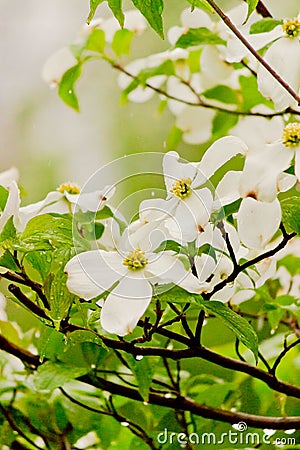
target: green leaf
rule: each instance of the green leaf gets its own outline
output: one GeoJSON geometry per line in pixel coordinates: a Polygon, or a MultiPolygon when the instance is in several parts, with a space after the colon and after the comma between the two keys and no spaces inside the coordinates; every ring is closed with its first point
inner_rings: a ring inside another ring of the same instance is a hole
{"type": "Polygon", "coordinates": [[[30,264],[33,269],[37,270],[41,278],[42,282],[45,282],[47,276],[50,270],[52,259],[52,252],[48,251],[32,251],[34,252],[30,252],[25,255],[25,260],[30,264]]]}
{"type": "Polygon", "coordinates": [[[95,216],[95,220],[101,220],[113,217],[114,215],[111,209],[106,205],[102,208],[102,209],[96,212],[95,216]]]}
{"type": "Polygon", "coordinates": [[[122,9],[122,0],[108,0],[108,4],[111,10],[118,21],[121,27],[125,26],[124,25],[124,15],[122,9]]]}
{"type": "Polygon", "coordinates": [[[0,185],[0,209],[3,211],[5,207],[7,200],[9,194],[7,189],[0,185]]]}
{"type": "Polygon", "coordinates": [[[73,239],[72,220],[62,217],[56,217],[49,214],[44,214],[33,218],[29,221],[23,233],[20,238],[20,242],[24,244],[32,247],[31,250],[38,250],[42,243],[46,243],[46,249],[55,247],[63,247],[61,246],[73,247],[73,239]]]}
{"type": "Polygon", "coordinates": [[[6,249],[2,255],[1,254],[0,261],[0,266],[3,267],[7,268],[10,270],[14,271],[18,271],[19,269],[19,268],[14,259],[11,253],[7,250],[6,249]]]}
{"type": "Polygon", "coordinates": [[[0,242],[4,242],[5,241],[14,239],[16,235],[16,229],[13,222],[13,217],[10,217],[6,223],[0,235],[0,242]]]}
{"type": "Polygon", "coordinates": [[[178,286],[171,284],[160,285],[155,287],[154,295],[156,295],[161,302],[184,303],[195,303],[197,298],[200,297],[196,294],[191,294],[178,286]]]}
{"type": "Polygon", "coordinates": [[[38,367],[37,371],[34,375],[34,384],[37,390],[52,390],[58,387],[62,386],[66,383],[74,379],[87,373],[90,370],[86,367],[76,367],[67,365],[62,363],[47,361],[47,362],[38,367]]]}
{"type": "Polygon", "coordinates": [[[256,361],[258,357],[258,338],[254,330],[247,320],[242,317],[233,311],[221,302],[217,301],[206,301],[198,296],[198,301],[203,308],[209,313],[211,313],[222,320],[225,325],[233,332],[240,342],[242,342],[246,347],[252,351],[255,357],[256,361]]]}
{"type": "Polygon", "coordinates": [[[166,150],[168,151],[176,149],[181,141],[183,133],[183,131],[175,125],[174,125],[168,135],[166,145],[166,150]]]}
{"type": "Polygon", "coordinates": [[[127,355],[127,361],[136,378],[137,383],[139,388],[139,391],[144,401],[148,401],[149,396],[149,392],[151,384],[155,366],[152,360],[152,364],[150,364],[148,358],[144,358],[137,360],[131,355],[127,355]]]}
{"type": "Polygon", "coordinates": [[[95,14],[97,7],[105,0],[90,0],[90,9],[89,14],[87,20],[87,24],[89,24],[93,18],[95,14]]]}
{"type": "Polygon", "coordinates": [[[152,28],[156,31],[161,38],[164,38],[163,27],[162,14],[164,6],[163,0],[132,0],[132,2],[136,8],[140,11],[149,23],[152,28]]]}
{"type": "Polygon", "coordinates": [[[210,13],[214,13],[214,11],[212,7],[208,4],[206,0],[187,0],[187,2],[191,4],[191,10],[193,11],[195,7],[199,8],[206,11],[210,13]]]}
{"type": "Polygon", "coordinates": [[[257,5],[259,0],[246,0],[248,5],[248,10],[247,17],[245,21],[245,23],[246,23],[251,14],[255,11],[257,5]]]}
{"type": "Polygon", "coordinates": [[[129,29],[123,28],[125,29],[118,30],[114,35],[112,43],[112,48],[116,55],[120,57],[120,56],[124,54],[129,55],[130,53],[130,47],[132,39],[134,35],[133,31],[127,30],[129,29]]]}
{"type": "Polygon", "coordinates": [[[99,29],[94,29],[89,36],[85,46],[86,50],[89,50],[94,51],[99,53],[103,53],[105,48],[105,34],[103,30],[99,29]]]}
{"type": "MultiPolygon", "coordinates": [[[[108,0],[108,5],[116,18],[118,21],[121,27],[123,27],[124,23],[124,15],[122,11],[122,0],[108,0]]],[[[93,18],[95,14],[98,7],[105,0],[90,0],[90,9],[89,14],[87,19],[87,23],[89,24],[93,18]]]]}
{"type": "Polygon", "coordinates": [[[206,27],[201,27],[199,28],[191,28],[185,33],[180,36],[175,45],[177,47],[182,48],[186,48],[199,45],[225,45],[227,41],[225,41],[206,27]]]}
{"type": "Polygon", "coordinates": [[[182,253],[182,247],[178,242],[171,240],[165,240],[167,241],[163,241],[155,251],[156,253],[169,250],[173,251],[177,253],[182,253]]]}
{"type": "Polygon", "coordinates": [[[214,99],[226,104],[238,104],[239,102],[239,98],[237,92],[229,87],[225,85],[219,85],[214,87],[203,92],[202,93],[203,96],[209,99],[214,99]]]}
{"type": "Polygon", "coordinates": [[[76,330],[76,331],[69,333],[67,337],[67,344],[74,345],[75,345],[87,342],[95,344],[107,350],[107,348],[99,336],[91,331],[87,330],[76,330]]]}
{"type": "Polygon", "coordinates": [[[69,106],[76,111],[79,112],[79,105],[77,97],[74,90],[74,86],[81,74],[82,65],[83,64],[79,63],[72,67],[65,72],[59,84],[58,93],[61,99],[69,106]]]}
{"type": "Polygon", "coordinates": [[[264,104],[272,108],[272,103],[262,96],[262,94],[258,91],[257,80],[255,76],[245,77],[247,76],[240,76],[239,81],[241,88],[241,92],[243,99],[243,104],[242,109],[245,111],[250,111],[253,106],[260,104],[264,104]]]}
{"type": "Polygon", "coordinates": [[[281,201],[282,215],[282,221],[285,227],[288,232],[295,232],[300,235],[300,197],[294,196],[281,201]]]}
{"type": "Polygon", "coordinates": [[[166,75],[168,76],[175,75],[175,73],[173,61],[169,60],[166,60],[161,64],[155,67],[156,66],[149,68],[144,69],[139,72],[137,77],[139,82],[146,87],[146,83],[149,78],[154,77],[160,75],[166,75]]]}
{"type": "Polygon", "coordinates": [[[217,111],[213,119],[212,126],[212,132],[214,139],[215,140],[228,134],[228,131],[235,126],[238,122],[238,115],[235,115],[228,112],[217,111]]]}
{"type": "Polygon", "coordinates": [[[44,326],[41,331],[41,334],[37,340],[36,344],[38,352],[40,356],[40,360],[43,361],[44,358],[53,359],[53,360],[57,359],[57,356],[64,351],[66,346],[64,340],[64,335],[53,328],[51,328],[44,326]]]}
{"type": "Polygon", "coordinates": [[[292,276],[293,276],[300,273],[300,258],[293,255],[288,255],[278,261],[277,266],[277,267],[281,267],[281,266],[285,267],[292,276]]]}
{"type": "Polygon", "coordinates": [[[67,279],[67,274],[63,270],[66,263],[70,260],[74,253],[73,249],[64,249],[62,254],[58,257],[61,259],[57,262],[57,266],[54,271],[49,274],[46,280],[44,288],[45,290],[45,295],[46,295],[50,305],[50,316],[55,322],[59,322],[68,315],[69,309],[76,297],[74,294],[71,294],[66,285],[67,279]]]}
{"type": "Polygon", "coordinates": [[[252,24],[250,30],[250,34],[255,34],[272,31],[276,26],[282,24],[283,22],[284,21],[275,19],[267,17],[269,18],[264,18],[261,20],[252,24]]]}

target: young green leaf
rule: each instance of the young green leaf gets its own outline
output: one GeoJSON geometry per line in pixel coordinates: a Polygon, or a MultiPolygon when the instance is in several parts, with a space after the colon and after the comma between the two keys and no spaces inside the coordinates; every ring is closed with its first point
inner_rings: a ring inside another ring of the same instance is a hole
{"type": "Polygon", "coordinates": [[[125,28],[125,29],[118,30],[114,35],[112,43],[112,48],[116,55],[120,57],[120,56],[124,54],[129,55],[131,42],[134,35],[133,31],[131,31],[125,28]]]}
{"type": "Polygon", "coordinates": [[[75,93],[74,86],[81,74],[82,65],[83,64],[79,63],[65,72],[59,84],[58,93],[60,97],[65,103],[79,113],[79,105],[77,97],[75,93]]]}
{"type": "Polygon", "coordinates": [[[0,260],[0,266],[8,269],[14,271],[18,271],[19,269],[19,268],[14,259],[12,255],[9,250],[5,250],[3,254],[1,255],[0,260]]]}
{"type": "Polygon", "coordinates": [[[254,330],[247,320],[242,317],[233,311],[221,302],[217,301],[204,301],[201,297],[197,297],[199,302],[203,309],[221,319],[226,326],[233,332],[240,342],[242,342],[246,347],[252,351],[254,355],[257,361],[258,355],[258,338],[254,330]]]}
{"type": "Polygon", "coordinates": [[[282,221],[285,227],[288,232],[295,232],[300,235],[300,197],[295,196],[293,197],[287,198],[281,201],[282,215],[282,221]]]}
{"type": "Polygon", "coordinates": [[[246,23],[248,19],[253,12],[254,12],[259,1],[260,0],[246,0],[248,5],[248,10],[247,17],[245,21],[246,23]]]}
{"type": "Polygon", "coordinates": [[[86,50],[94,51],[102,54],[104,52],[105,46],[105,34],[103,30],[95,28],[90,34],[85,46],[86,50]]]}
{"type": "Polygon", "coordinates": [[[86,367],[76,367],[57,362],[48,361],[39,367],[34,375],[34,384],[37,390],[52,390],[58,387],[62,386],[66,383],[82,375],[86,374],[90,370],[86,367]]]}
{"type": "Polygon", "coordinates": [[[237,92],[231,88],[225,85],[219,85],[214,87],[203,92],[202,95],[207,98],[217,100],[223,103],[228,104],[238,104],[239,102],[239,98],[237,92]]]}
{"type": "Polygon", "coordinates": [[[163,0],[132,0],[134,5],[143,15],[149,23],[150,25],[157,33],[161,38],[164,38],[163,26],[162,15],[163,9],[164,7],[163,0]]]}
{"type": "MultiPolygon", "coordinates": [[[[118,21],[121,27],[123,27],[124,23],[124,15],[122,11],[122,0],[107,0],[108,5],[116,18],[118,21]]],[[[89,24],[93,18],[95,14],[98,7],[105,0],[90,0],[90,9],[89,14],[87,19],[87,23],[89,24]]]]}
{"type": "Polygon", "coordinates": [[[200,297],[196,294],[192,294],[177,286],[170,283],[169,285],[163,285],[155,287],[155,294],[161,302],[184,303],[196,303],[196,298],[200,297]]]}
{"type": "Polygon", "coordinates": [[[271,18],[263,18],[263,19],[259,21],[252,24],[250,30],[250,34],[255,34],[272,31],[275,27],[283,23],[283,22],[284,21],[271,18]]]}
{"type": "Polygon", "coordinates": [[[192,11],[193,11],[195,7],[202,9],[210,13],[214,13],[214,11],[212,7],[208,4],[206,0],[186,0],[187,2],[191,4],[192,11]]]}
{"type": "Polygon", "coordinates": [[[5,207],[7,200],[9,194],[7,189],[0,185],[0,209],[3,211],[5,207]]]}
{"type": "Polygon", "coordinates": [[[224,45],[227,43],[224,40],[207,28],[203,27],[198,28],[191,28],[185,33],[180,36],[175,45],[177,47],[182,48],[186,48],[194,46],[203,45],[224,45]]]}
{"type": "Polygon", "coordinates": [[[139,391],[144,401],[148,401],[149,393],[150,388],[155,365],[154,364],[150,364],[148,358],[136,359],[131,355],[127,355],[127,361],[131,370],[132,370],[136,378],[137,383],[139,388],[139,391]]]}

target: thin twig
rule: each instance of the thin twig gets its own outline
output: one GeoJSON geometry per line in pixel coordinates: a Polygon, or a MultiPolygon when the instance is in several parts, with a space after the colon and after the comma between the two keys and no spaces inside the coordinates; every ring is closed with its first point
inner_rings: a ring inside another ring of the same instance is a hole
{"type": "Polygon", "coordinates": [[[240,32],[230,19],[221,9],[215,2],[214,0],[206,0],[209,5],[213,8],[223,21],[228,27],[235,35],[245,46],[249,51],[261,64],[278,83],[297,101],[298,105],[300,105],[300,97],[289,85],[260,55],[240,32]]]}

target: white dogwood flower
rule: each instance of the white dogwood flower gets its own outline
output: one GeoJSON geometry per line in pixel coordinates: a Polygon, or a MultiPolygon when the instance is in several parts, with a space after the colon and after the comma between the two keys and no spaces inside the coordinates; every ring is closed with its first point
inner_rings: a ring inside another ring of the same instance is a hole
{"type": "Polygon", "coordinates": [[[146,237],[146,233],[136,236],[134,232],[131,236],[125,231],[121,239],[120,245],[116,251],[93,250],[76,255],[67,263],[65,270],[68,275],[67,287],[73,293],[88,300],[98,296],[106,291],[110,291],[102,307],[100,321],[103,328],[108,332],[122,336],[128,334],[133,330],[151,302],[152,296],[152,284],[159,284],[174,283],[193,293],[202,293],[202,286],[198,279],[192,275],[191,271],[187,271],[181,261],[170,252],[153,253],[153,249],[149,249],[149,241],[146,237]]]}
{"type": "Polygon", "coordinates": [[[63,183],[54,191],[49,192],[43,200],[20,208],[20,218],[21,228],[24,229],[28,221],[32,218],[39,215],[49,213],[66,214],[78,211],[86,212],[88,211],[95,212],[101,210],[114,193],[114,188],[110,186],[105,186],[104,189],[88,193],[80,192],[80,188],[76,184],[68,182],[69,183],[63,183]]]}
{"type": "MultiPolygon", "coordinates": [[[[300,91],[300,45],[299,41],[300,33],[300,16],[291,20],[286,20],[283,24],[279,39],[274,42],[268,49],[264,55],[264,59],[298,95],[300,91]]],[[[272,99],[276,111],[282,111],[288,107],[299,108],[297,102],[278,82],[278,81],[260,64],[257,75],[258,87],[261,93],[267,98],[272,99]]]]}

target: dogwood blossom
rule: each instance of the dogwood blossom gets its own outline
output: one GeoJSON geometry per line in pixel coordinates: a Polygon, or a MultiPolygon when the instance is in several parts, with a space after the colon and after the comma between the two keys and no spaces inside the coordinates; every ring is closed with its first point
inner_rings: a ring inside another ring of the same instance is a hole
{"type": "Polygon", "coordinates": [[[68,275],[67,287],[71,292],[88,300],[96,297],[105,292],[110,291],[102,307],[100,321],[103,328],[108,332],[122,336],[128,334],[134,329],[138,321],[145,312],[151,301],[152,295],[152,284],[174,283],[193,293],[201,293],[202,286],[198,279],[192,275],[191,271],[187,271],[181,261],[170,252],[153,253],[153,249],[149,249],[149,241],[141,234],[137,235],[124,232],[119,246],[116,251],[93,250],[76,255],[67,263],[65,270],[68,275]]]}
{"type": "Polygon", "coordinates": [[[22,231],[30,219],[41,214],[51,213],[66,214],[80,210],[84,212],[90,211],[95,212],[102,209],[114,193],[115,189],[110,186],[105,186],[104,189],[88,193],[80,192],[80,188],[76,184],[68,182],[62,184],[54,191],[49,192],[45,198],[37,203],[31,204],[20,208],[19,217],[22,231]]]}

